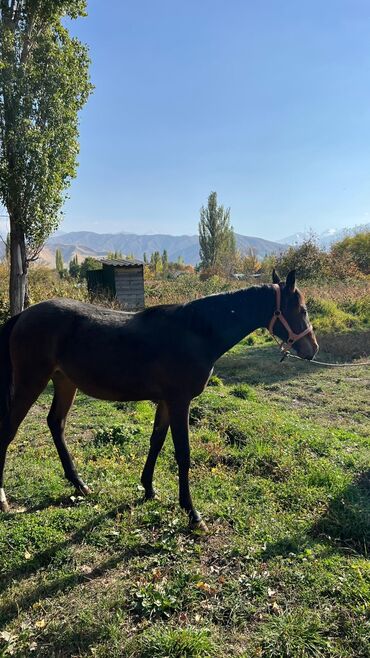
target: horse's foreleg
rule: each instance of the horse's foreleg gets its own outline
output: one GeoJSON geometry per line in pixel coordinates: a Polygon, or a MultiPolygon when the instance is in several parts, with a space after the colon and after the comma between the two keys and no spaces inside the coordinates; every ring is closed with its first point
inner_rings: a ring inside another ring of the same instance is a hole
{"type": "Polygon", "coordinates": [[[155,497],[155,491],[153,488],[153,475],[156,462],[165,440],[169,426],[169,419],[167,406],[164,401],[160,401],[157,407],[154,423],[153,430],[150,441],[150,447],[147,459],[141,477],[141,482],[145,489],[145,498],[150,499],[155,497]]]}
{"type": "Polygon", "coordinates": [[[8,427],[9,419],[5,418],[1,426],[0,449],[0,510],[4,512],[9,512],[9,504],[8,504],[4,488],[4,470],[7,450],[10,443],[15,435],[10,432],[8,427]]]}
{"type": "Polygon", "coordinates": [[[207,528],[201,517],[200,513],[195,509],[191,497],[189,483],[190,456],[189,433],[189,402],[183,402],[170,405],[169,411],[170,415],[170,423],[175,452],[176,460],[178,465],[179,481],[179,499],[180,507],[186,511],[189,517],[190,526],[195,529],[207,530],[207,528]]]}
{"type": "Polygon", "coordinates": [[[78,474],[74,463],[66,445],[64,433],[67,415],[73,403],[76,392],[76,386],[60,372],[56,372],[53,377],[54,391],[54,395],[51,408],[47,418],[48,425],[50,430],[67,479],[75,486],[78,491],[84,495],[90,493],[90,489],[83,481],[78,474]]]}
{"type": "Polygon", "coordinates": [[[1,422],[0,429],[0,511],[9,512],[9,507],[4,488],[4,468],[8,446],[15,437],[19,426],[27,414],[30,408],[47,384],[47,376],[46,379],[38,381],[34,379],[27,382],[22,382],[21,385],[16,382],[10,404],[10,409],[1,422]]]}

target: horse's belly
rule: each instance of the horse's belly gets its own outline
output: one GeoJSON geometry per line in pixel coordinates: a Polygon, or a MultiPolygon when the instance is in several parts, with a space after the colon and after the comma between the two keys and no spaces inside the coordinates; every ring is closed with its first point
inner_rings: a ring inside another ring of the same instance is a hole
{"type": "Polygon", "coordinates": [[[105,400],[117,401],[154,399],[163,399],[163,387],[161,374],[150,368],[140,368],[129,363],[123,364],[107,362],[104,367],[94,362],[80,364],[76,362],[60,364],[60,369],[76,386],[79,390],[92,397],[105,400]]]}
{"type": "Polygon", "coordinates": [[[161,349],[155,348],[151,342],[143,340],[116,340],[113,333],[112,340],[108,340],[106,335],[100,340],[83,341],[81,336],[77,344],[71,344],[60,354],[58,366],[81,391],[95,398],[117,401],[150,399],[155,400],[175,398],[183,394],[190,399],[202,391],[208,378],[210,369],[199,363],[189,351],[179,350],[177,346],[167,344],[166,349],[161,343],[161,349]]]}
{"type": "Polygon", "coordinates": [[[134,381],[128,386],[118,385],[116,386],[110,382],[109,384],[103,384],[93,381],[82,380],[75,382],[78,389],[87,395],[98,399],[114,401],[154,400],[162,399],[163,395],[159,387],[151,386],[137,386],[134,381]]]}

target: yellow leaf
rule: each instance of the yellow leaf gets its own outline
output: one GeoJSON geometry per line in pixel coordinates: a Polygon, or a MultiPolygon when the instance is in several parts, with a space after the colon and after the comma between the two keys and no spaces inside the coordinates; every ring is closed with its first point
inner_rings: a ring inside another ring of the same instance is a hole
{"type": "Polygon", "coordinates": [[[203,591],[207,593],[213,594],[216,591],[214,587],[213,587],[207,583],[202,581],[199,581],[196,586],[203,591]]]}
{"type": "Polygon", "coordinates": [[[41,629],[45,627],[46,623],[44,619],[42,619],[35,622],[35,627],[39,628],[41,629]]]}

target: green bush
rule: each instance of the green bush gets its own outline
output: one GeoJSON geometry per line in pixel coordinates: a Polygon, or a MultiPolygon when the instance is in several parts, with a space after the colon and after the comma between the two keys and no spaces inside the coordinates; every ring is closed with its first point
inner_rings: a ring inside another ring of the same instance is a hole
{"type": "Polygon", "coordinates": [[[370,231],[364,231],[352,237],[348,237],[332,246],[332,254],[333,258],[338,258],[344,254],[348,254],[360,271],[364,274],[370,274],[370,231]]]}
{"type": "Polygon", "coordinates": [[[286,276],[291,269],[296,269],[299,278],[309,279],[314,280],[321,277],[325,274],[327,265],[328,255],[321,250],[313,237],[310,237],[298,246],[291,246],[276,259],[276,268],[281,276],[286,276]]]}
{"type": "Polygon", "coordinates": [[[248,400],[256,400],[256,395],[255,391],[252,387],[247,384],[239,384],[233,388],[231,392],[233,396],[234,396],[241,399],[248,400]]]}
{"type": "Polygon", "coordinates": [[[370,324],[370,296],[360,299],[356,299],[350,302],[345,303],[341,305],[344,311],[353,315],[357,317],[362,323],[366,324],[370,324]]]}
{"type": "Polygon", "coordinates": [[[211,376],[208,382],[208,386],[215,387],[219,387],[223,386],[223,382],[221,378],[215,375],[211,376]]]}
{"type": "Polygon", "coordinates": [[[343,331],[349,328],[353,328],[358,327],[361,323],[361,318],[354,314],[342,310],[334,301],[309,297],[307,300],[307,307],[312,321],[316,330],[324,330],[343,331]]]}
{"type": "Polygon", "coordinates": [[[97,430],[95,436],[95,444],[100,445],[109,444],[124,445],[131,441],[138,431],[138,429],[134,427],[127,427],[120,425],[113,425],[113,426],[102,428],[97,430]]]}

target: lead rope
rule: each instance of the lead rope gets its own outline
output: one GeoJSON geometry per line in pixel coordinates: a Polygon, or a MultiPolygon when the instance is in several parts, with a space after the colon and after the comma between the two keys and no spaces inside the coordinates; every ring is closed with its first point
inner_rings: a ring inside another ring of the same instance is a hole
{"type": "Polygon", "coordinates": [[[297,355],[291,354],[289,350],[284,347],[284,343],[280,344],[278,339],[273,335],[272,336],[273,338],[279,346],[282,353],[281,357],[280,362],[284,361],[287,357],[304,361],[310,364],[323,366],[330,367],[363,367],[370,366],[370,361],[363,362],[357,363],[331,363],[305,359],[297,355]]]}
{"type": "Polygon", "coordinates": [[[281,360],[285,359],[287,357],[293,358],[297,359],[302,360],[311,364],[329,367],[368,367],[370,366],[370,361],[355,363],[333,363],[323,362],[315,360],[308,360],[298,356],[299,355],[294,355],[287,351],[281,360]]]}

